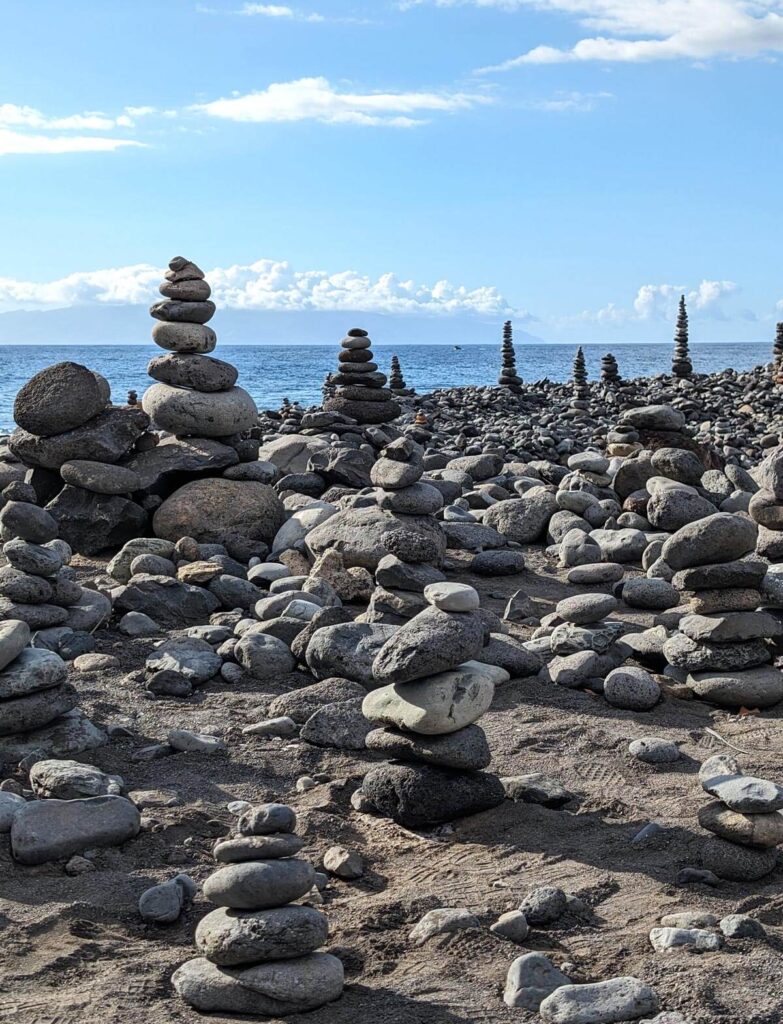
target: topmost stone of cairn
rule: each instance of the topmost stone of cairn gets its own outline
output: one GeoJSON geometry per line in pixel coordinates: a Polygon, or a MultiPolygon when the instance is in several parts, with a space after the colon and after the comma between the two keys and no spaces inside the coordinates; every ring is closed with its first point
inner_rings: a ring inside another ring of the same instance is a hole
{"type": "Polygon", "coordinates": [[[150,308],[150,313],[157,321],[152,332],[153,339],[160,347],[168,350],[168,354],[152,358],[147,371],[156,381],[143,396],[142,406],[158,429],[180,436],[216,438],[240,434],[256,425],[258,416],[255,402],[247,392],[235,386],[238,371],[230,364],[206,355],[214,349],[217,339],[214,331],[206,325],[215,313],[215,304],[209,298],[211,290],[202,270],[184,257],[174,257],[158,290],[165,297],[150,308]]]}
{"type": "Polygon", "coordinates": [[[400,406],[393,400],[391,391],[386,387],[387,379],[373,360],[370,338],[365,330],[353,327],[341,341],[341,350],[338,357],[339,364],[337,373],[332,375],[331,382],[336,387],[335,394],[324,403],[324,410],[340,413],[354,419],[363,424],[377,424],[389,422],[401,414],[400,406]]]}

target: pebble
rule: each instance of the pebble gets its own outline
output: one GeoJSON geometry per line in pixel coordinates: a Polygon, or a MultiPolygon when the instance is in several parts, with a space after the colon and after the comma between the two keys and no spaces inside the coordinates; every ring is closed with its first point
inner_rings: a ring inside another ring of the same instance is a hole
{"type": "Polygon", "coordinates": [[[465,908],[439,908],[426,913],[410,932],[409,937],[410,941],[419,947],[436,935],[446,934],[467,929],[477,929],[481,926],[478,918],[471,912],[465,908]]]}

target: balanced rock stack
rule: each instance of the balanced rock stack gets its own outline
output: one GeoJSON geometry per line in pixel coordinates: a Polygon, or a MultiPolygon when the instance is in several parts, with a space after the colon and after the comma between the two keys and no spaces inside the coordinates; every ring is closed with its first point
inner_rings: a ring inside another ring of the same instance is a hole
{"type": "Polygon", "coordinates": [[[604,383],[612,385],[619,384],[621,381],[618,364],[616,358],[610,353],[608,353],[601,358],[601,379],[604,383]]]}
{"type": "MultiPolygon", "coordinates": [[[[8,564],[0,569],[0,619],[22,620],[37,633],[36,646],[52,648],[60,653],[73,646],[75,629],[88,634],[111,614],[111,600],[100,592],[84,588],[76,580],[72,569],[68,567],[72,554],[70,546],[58,537],[58,522],[51,513],[35,504],[35,490],[30,484],[15,482],[6,487],[3,492],[6,503],[0,512],[0,534],[4,542],[3,553],[8,564]]],[[[70,656],[91,651],[94,646],[91,636],[85,635],[70,656]]]]}
{"type": "Polygon", "coordinates": [[[705,792],[714,797],[714,801],[700,808],[698,814],[699,825],[714,835],[705,845],[702,852],[703,867],[726,880],[744,882],[758,880],[773,871],[777,862],[777,847],[783,845],[783,787],[769,780],[744,775],[735,758],[727,754],[717,754],[703,763],[699,771],[699,780],[705,792]]]}
{"type": "Polygon", "coordinates": [[[564,414],[570,417],[585,415],[589,407],[589,391],[586,365],[583,350],[579,347],[574,358],[572,371],[573,395],[569,408],[564,414]]]}
{"type": "Polygon", "coordinates": [[[52,756],[63,756],[97,746],[106,741],[106,736],[77,710],[77,693],[68,680],[67,663],[54,651],[31,647],[31,630],[27,623],[20,620],[7,620],[0,623],[0,764],[15,764],[34,751],[52,756]]]}
{"type": "Polygon", "coordinates": [[[783,382],[783,376],[781,376],[781,370],[783,370],[783,321],[776,324],[776,334],[773,346],[773,375],[776,382],[779,383],[783,382]]]}
{"type": "Polygon", "coordinates": [[[389,388],[395,395],[402,396],[409,396],[413,394],[413,389],[409,389],[405,381],[401,368],[398,356],[395,353],[391,358],[389,380],[389,388]]]}
{"type": "Polygon", "coordinates": [[[743,515],[719,512],[683,526],[666,541],[661,552],[662,559],[675,573],[672,582],[679,591],[689,597],[691,614],[684,615],[679,622],[679,630],[663,645],[663,654],[697,696],[717,705],[732,708],[762,708],[771,706],[783,699],[783,672],[769,664],[772,654],[768,640],[780,638],[783,626],[775,616],[760,609],[767,567],[765,563],[746,557],[755,549],[757,530],[752,520],[743,515]]]}
{"type": "Polygon", "coordinates": [[[682,378],[689,377],[693,371],[692,364],[689,353],[688,319],[685,301],[685,296],[680,296],[675,335],[675,344],[672,363],[672,373],[675,377],[682,378]]]}
{"type": "Polygon", "coordinates": [[[374,362],[370,338],[365,330],[354,328],[342,339],[338,370],[330,379],[335,388],[335,394],[324,402],[324,409],[350,417],[361,424],[381,424],[396,419],[401,413],[400,406],[393,399],[391,391],[386,387],[387,379],[374,362]]]}
{"type": "Polygon", "coordinates": [[[495,807],[504,800],[504,789],[497,777],[484,771],[491,757],[485,734],[475,722],[490,708],[495,686],[511,678],[505,670],[471,659],[480,658],[485,634],[476,590],[466,585],[445,582],[428,585],[423,592],[429,607],[404,625],[382,646],[371,665],[376,688],[365,697],[362,708],[365,717],[376,727],[366,736],[366,747],[394,760],[371,768],[362,782],[361,793],[369,807],[407,827],[417,827],[448,821],[495,807]]]}
{"type": "Polygon", "coordinates": [[[236,386],[237,370],[230,364],[207,355],[214,350],[217,340],[216,334],[207,324],[214,314],[216,305],[209,299],[211,291],[202,271],[193,263],[179,256],[169,261],[169,268],[159,289],[164,299],[151,306],[150,313],[158,321],[152,329],[153,340],[169,354],[152,358],[147,371],[157,382],[145,391],[141,404],[157,429],[179,436],[227,439],[229,445],[234,436],[249,430],[256,425],[258,415],[255,403],[247,392],[236,386]]]}
{"type": "Polygon", "coordinates": [[[748,509],[750,516],[758,525],[757,553],[771,563],[765,591],[765,606],[783,609],[783,542],[783,447],[775,447],[751,474],[759,488],[750,501],[748,509]]]}
{"type": "MultiPolygon", "coordinates": [[[[432,564],[445,546],[445,536],[442,549],[417,539],[412,532],[402,530],[382,535],[384,544],[394,552],[380,559],[375,574],[376,588],[365,616],[367,621],[399,624],[411,618],[427,606],[422,593],[428,584],[445,580],[445,576],[432,564]]],[[[429,518],[432,533],[439,534],[443,531],[433,515],[443,507],[443,496],[435,486],[422,480],[424,452],[411,438],[403,437],[392,442],[382,449],[370,472],[371,481],[378,490],[377,499],[380,509],[394,514],[399,524],[410,518],[419,527],[424,516],[429,518]]]]}
{"type": "Polygon", "coordinates": [[[215,860],[222,866],[204,882],[203,893],[217,907],[198,923],[195,939],[202,956],[185,962],[172,976],[173,985],[183,1000],[201,1012],[258,1015],[277,1017],[311,1010],[337,1000],[343,991],[344,975],[342,962],[331,954],[315,952],[328,938],[327,918],[316,909],[294,902],[309,894],[316,875],[310,862],[296,857],[304,842],[294,834],[296,815],[292,808],[279,804],[263,804],[247,809],[239,818],[236,834],[218,841],[214,849],[215,860]]]}
{"type": "Polygon", "coordinates": [[[8,443],[11,451],[29,471],[25,479],[33,486],[38,504],[46,504],[60,525],[60,535],[75,550],[90,554],[121,543],[144,531],[147,523],[147,511],[130,498],[141,486],[140,476],[133,470],[117,464],[145,437],[150,418],[139,408],[110,406],[110,384],[100,375],[78,363],[64,362],[47,367],[28,381],[18,392],[14,405],[14,417],[18,427],[8,443]]]}
{"type": "Polygon", "coordinates": [[[516,393],[522,392],[522,380],[517,373],[511,321],[506,321],[503,330],[503,337],[501,349],[502,360],[501,371],[497,383],[516,393]]]}

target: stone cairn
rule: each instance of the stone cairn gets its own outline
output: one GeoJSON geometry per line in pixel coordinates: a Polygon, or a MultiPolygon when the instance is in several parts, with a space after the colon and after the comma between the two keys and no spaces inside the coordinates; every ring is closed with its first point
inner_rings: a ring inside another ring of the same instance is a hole
{"type": "Polygon", "coordinates": [[[401,413],[401,408],[393,399],[391,390],[386,387],[387,379],[374,362],[370,338],[365,330],[354,328],[342,339],[338,370],[332,377],[332,383],[335,387],[335,394],[324,402],[324,409],[351,417],[361,424],[382,424],[396,419],[401,413]]]}
{"type": "Polygon", "coordinates": [[[314,886],[315,872],[310,862],[296,857],[304,842],[294,834],[296,816],[292,808],[279,804],[263,804],[247,809],[239,818],[235,834],[217,841],[213,854],[220,867],[204,882],[203,895],[218,907],[199,922],[194,940],[202,956],[185,962],[172,976],[173,986],[184,1001],[201,1012],[259,1015],[275,1017],[313,1010],[341,997],[345,977],[342,962],[331,954],[314,952],[327,941],[328,921],[316,908],[293,902],[306,896],[314,886]]]}
{"type": "Polygon", "coordinates": [[[575,355],[572,372],[573,395],[568,408],[563,415],[569,418],[580,417],[586,415],[589,409],[589,392],[587,370],[583,351],[580,345],[575,355]]]}
{"type": "Polygon", "coordinates": [[[389,388],[395,395],[402,396],[413,395],[413,389],[409,389],[405,381],[401,368],[398,356],[396,354],[391,357],[389,380],[389,388]]]}
{"type": "Polygon", "coordinates": [[[366,621],[400,625],[427,607],[422,593],[428,584],[445,580],[445,576],[431,563],[439,561],[445,547],[445,538],[434,516],[443,506],[443,495],[435,486],[422,480],[424,450],[413,440],[404,436],[392,442],[382,449],[370,472],[371,483],[378,489],[377,500],[381,509],[392,514],[403,526],[409,519],[414,526],[421,526],[424,516],[428,519],[427,527],[433,536],[433,544],[426,544],[422,536],[412,540],[405,531],[383,534],[384,545],[394,551],[380,560],[375,573],[375,587],[366,616],[366,621]]]}
{"type": "Polygon", "coordinates": [[[503,336],[501,349],[502,361],[501,370],[498,380],[499,385],[509,388],[512,392],[519,393],[522,389],[522,380],[517,373],[511,321],[505,321],[503,329],[503,336]]]}
{"type": "Polygon", "coordinates": [[[119,463],[147,439],[148,416],[137,406],[118,407],[110,405],[110,385],[104,377],[75,362],[63,362],[47,367],[29,380],[19,391],[14,402],[14,418],[18,426],[8,442],[11,453],[22,465],[15,464],[17,480],[25,479],[34,490],[33,502],[46,506],[59,524],[59,536],[78,552],[92,554],[143,533],[147,524],[147,511],[130,496],[142,487],[138,473],[119,463]]]}
{"type": "Polygon", "coordinates": [[[601,358],[601,379],[603,383],[610,385],[618,385],[622,380],[617,361],[613,354],[608,353],[601,358]]]}
{"type": "Polygon", "coordinates": [[[202,270],[183,257],[176,257],[169,262],[169,268],[159,289],[164,298],[150,307],[150,315],[157,320],[152,331],[153,342],[167,351],[166,355],[154,357],[148,365],[148,373],[156,382],[148,388],[142,399],[142,406],[156,428],[180,437],[219,438],[233,448],[242,434],[256,425],[258,416],[255,402],[245,390],[236,386],[237,370],[230,364],[207,355],[215,349],[217,335],[207,324],[215,312],[215,304],[209,298],[211,290],[202,270]]]}
{"type": "Polygon", "coordinates": [[[377,689],[371,690],[363,701],[362,712],[375,728],[366,735],[366,747],[394,760],[374,766],[364,777],[360,796],[366,807],[409,827],[418,827],[445,822],[499,805],[504,799],[504,788],[497,777],[483,771],[492,759],[484,732],[475,722],[490,708],[495,686],[511,678],[506,670],[471,660],[481,656],[484,633],[477,592],[470,586],[445,582],[428,585],[423,592],[428,607],[400,628],[382,646],[373,660],[372,673],[377,689]]]}
{"type": "Polygon", "coordinates": [[[293,434],[298,433],[301,427],[304,412],[298,403],[293,403],[285,396],[282,401],[279,413],[282,423],[279,432],[282,434],[293,434]]]}
{"type": "Polygon", "coordinates": [[[680,619],[677,632],[663,644],[663,654],[675,673],[698,697],[725,708],[761,708],[773,705],[783,698],[783,672],[769,664],[772,654],[768,640],[780,638],[783,628],[779,620],[767,611],[759,610],[767,571],[767,563],[745,557],[754,551],[757,532],[755,524],[746,516],[719,512],[687,524],[675,532],[663,545],[660,556],[674,573],[672,582],[682,596],[689,598],[690,613],[680,619]]]}
{"type": "Polygon", "coordinates": [[[77,692],[69,681],[67,663],[53,650],[31,646],[31,629],[27,623],[16,618],[0,622],[0,765],[18,764],[22,759],[35,752],[53,756],[64,756],[98,746],[106,741],[106,736],[77,710],[77,692]]]}
{"type": "Polygon", "coordinates": [[[777,384],[783,383],[783,322],[779,322],[776,327],[776,334],[773,346],[773,368],[777,384]]]}
{"type": "Polygon", "coordinates": [[[684,378],[691,376],[693,369],[689,354],[688,319],[684,295],[680,297],[675,335],[675,344],[672,365],[672,373],[675,377],[684,378]]]}
{"type": "Polygon", "coordinates": [[[704,791],[716,799],[698,810],[698,824],[713,834],[702,850],[703,867],[723,879],[740,882],[759,880],[775,869],[777,861],[777,847],[783,845],[783,787],[768,780],[745,775],[734,757],[727,754],[717,754],[703,763],[699,771],[699,780],[704,791]]]}

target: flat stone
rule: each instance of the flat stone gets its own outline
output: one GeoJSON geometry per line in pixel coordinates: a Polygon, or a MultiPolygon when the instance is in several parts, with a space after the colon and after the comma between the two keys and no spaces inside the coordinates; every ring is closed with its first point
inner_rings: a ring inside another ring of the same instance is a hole
{"type": "Polygon", "coordinates": [[[590,984],[561,986],[542,1002],[539,1010],[542,1021],[546,1024],[610,1024],[636,1020],[644,1014],[657,1012],[659,1005],[658,996],[649,985],[631,976],[625,976],[590,984]]]}
{"type": "Polygon", "coordinates": [[[186,354],[172,353],[155,357],[149,363],[147,369],[148,375],[158,381],[173,387],[188,388],[204,393],[226,391],[234,386],[239,373],[234,366],[224,361],[203,354],[186,354]]]}
{"type": "Polygon", "coordinates": [[[451,733],[438,736],[424,736],[406,733],[389,728],[374,729],[367,734],[365,741],[367,749],[380,753],[387,758],[419,762],[466,771],[473,771],[486,768],[492,759],[484,730],[474,724],[451,733]]]}
{"type": "Polygon", "coordinates": [[[607,562],[603,563],[586,564],[575,566],[569,570],[567,577],[569,583],[580,585],[603,584],[610,584],[622,580],[625,572],[624,567],[618,563],[607,562]]]}
{"type": "Polygon", "coordinates": [[[127,454],[149,425],[149,418],[143,410],[137,407],[123,408],[109,408],[80,426],[68,431],[49,437],[34,435],[18,428],[10,438],[9,445],[13,454],[28,466],[57,470],[67,461],[82,460],[111,463],[115,463],[127,454]]]}
{"type": "Polygon", "coordinates": [[[718,800],[698,809],[699,825],[725,840],[743,845],[763,847],[774,847],[783,844],[783,815],[779,812],[749,814],[733,811],[718,800]]]}
{"type": "Polygon", "coordinates": [[[140,490],[162,489],[169,480],[180,481],[179,474],[192,474],[211,473],[221,469],[229,470],[235,468],[239,458],[235,449],[216,440],[208,438],[189,437],[185,438],[165,437],[154,447],[144,451],[133,452],[122,460],[122,467],[138,475],[140,490]]]}
{"type": "Polygon", "coordinates": [[[629,607],[647,610],[666,610],[677,606],[680,599],[678,591],[668,582],[664,579],[639,577],[625,581],[622,588],[622,599],[629,607]]]}
{"type": "MultiPolygon", "coordinates": [[[[13,694],[9,687],[9,679],[6,675],[4,670],[21,655],[30,642],[31,632],[28,624],[20,620],[13,620],[0,621],[0,699],[13,694]]],[[[30,692],[26,690],[22,692],[30,692]]]]}
{"type": "Polygon", "coordinates": [[[65,482],[92,492],[109,495],[126,494],[140,489],[142,485],[140,476],[132,470],[121,466],[83,460],[71,460],[61,465],[60,474],[65,482]]]}
{"type": "Polygon", "coordinates": [[[33,575],[45,577],[52,576],[58,572],[63,565],[63,559],[59,552],[49,547],[30,543],[21,539],[16,539],[6,542],[3,546],[3,551],[10,565],[22,572],[33,575]]]}
{"type": "Polygon", "coordinates": [[[774,706],[783,700],[783,674],[780,669],[770,666],[743,670],[698,672],[689,674],[686,681],[695,694],[705,700],[723,707],[765,708],[774,706]]]}
{"type": "Polygon", "coordinates": [[[741,774],[722,774],[701,779],[704,790],[714,796],[730,809],[737,812],[754,814],[775,812],[783,808],[783,787],[769,780],[741,774]]]}
{"type": "Polygon", "coordinates": [[[212,329],[204,325],[189,323],[157,322],[152,329],[152,339],[160,347],[167,350],[182,353],[207,353],[213,351],[217,342],[217,335],[212,329]]]}
{"type": "Polygon", "coordinates": [[[213,963],[225,967],[303,957],[315,950],[326,942],[328,934],[328,922],[323,914],[309,907],[293,905],[260,911],[251,911],[219,908],[210,912],[198,922],[195,935],[195,943],[200,953],[213,963]]]}
{"type": "Polygon", "coordinates": [[[69,856],[94,847],[117,846],[136,835],[140,827],[140,813],[130,801],[116,794],[75,800],[46,800],[29,803],[14,817],[11,833],[11,847],[14,858],[22,864],[39,864],[69,856]]]}
{"type": "Polygon", "coordinates": [[[256,424],[258,414],[254,400],[246,391],[238,387],[208,394],[181,388],[175,388],[163,383],[156,383],[147,390],[142,398],[142,408],[158,428],[180,435],[189,435],[199,437],[224,437],[251,429],[256,424]]]}
{"type": "Polygon", "coordinates": [[[743,846],[716,837],[708,840],[702,849],[702,863],[705,869],[726,880],[740,882],[750,882],[759,880],[775,869],[777,861],[777,853],[775,849],[754,848],[743,846]]]}
{"type": "Polygon", "coordinates": [[[728,612],[722,615],[700,615],[694,614],[685,616],[680,620],[679,627],[681,632],[691,639],[697,642],[713,641],[718,643],[737,642],[765,638],[776,638],[783,635],[783,624],[771,614],[761,611],[744,612],[728,612]]]}
{"type": "Polygon", "coordinates": [[[292,857],[302,849],[304,842],[302,838],[291,833],[274,833],[260,836],[251,835],[218,840],[212,852],[217,863],[231,863],[292,857]]]}
{"type": "Polygon", "coordinates": [[[68,682],[57,686],[0,701],[0,737],[23,733],[42,728],[77,706],[77,695],[73,686],[68,682]]]}
{"type": "Polygon", "coordinates": [[[167,322],[205,324],[211,319],[215,311],[215,304],[209,300],[194,302],[168,299],[164,299],[153,304],[150,308],[150,315],[156,319],[167,322]]]}
{"type": "Polygon", "coordinates": [[[723,936],[704,929],[689,928],[661,927],[652,929],[649,936],[651,945],[658,952],[670,949],[685,947],[696,952],[715,952],[722,948],[724,943],[723,936]]]}
{"type": "Polygon", "coordinates": [[[315,871],[308,861],[292,858],[271,860],[234,863],[219,869],[207,878],[203,886],[204,896],[216,905],[240,909],[256,910],[277,907],[295,900],[305,895],[313,885],[315,871]]]}
{"type": "Polygon", "coordinates": [[[37,762],[30,770],[30,785],[38,799],[51,799],[68,800],[116,794],[121,794],[124,783],[120,776],[107,774],[96,767],[71,760],[55,759],[45,759],[37,762]]]}
{"type": "Polygon", "coordinates": [[[125,587],[116,598],[115,608],[121,612],[138,611],[148,615],[162,627],[175,629],[202,623],[219,607],[219,602],[210,592],[200,587],[190,586],[166,576],[142,576],[133,578],[133,583],[125,587]]]}
{"type": "Polygon", "coordinates": [[[711,670],[727,672],[753,668],[771,661],[771,653],[767,644],[762,640],[754,640],[730,643],[698,642],[678,632],[663,643],[663,653],[668,663],[689,672],[704,672],[711,670]]]}
{"type": "Polygon", "coordinates": [[[195,684],[202,684],[219,673],[222,662],[221,658],[206,641],[190,637],[185,639],[173,639],[165,642],[148,655],[145,666],[149,672],[169,670],[174,671],[195,684]]]}
{"type": "Polygon", "coordinates": [[[618,605],[616,598],[611,595],[597,593],[595,594],[578,594],[562,599],[556,606],[555,612],[564,621],[579,625],[587,625],[600,621],[617,609],[618,605]]]}

